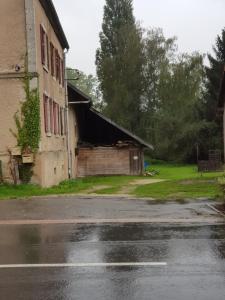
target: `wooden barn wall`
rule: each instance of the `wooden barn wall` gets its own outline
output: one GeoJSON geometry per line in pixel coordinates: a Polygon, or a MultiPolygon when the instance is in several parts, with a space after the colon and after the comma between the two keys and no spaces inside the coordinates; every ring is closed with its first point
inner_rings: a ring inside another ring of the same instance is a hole
{"type": "Polygon", "coordinates": [[[130,175],[130,148],[125,148],[121,149],[114,147],[97,147],[92,149],[88,148],[80,148],[79,152],[78,161],[78,177],[90,176],[99,175],[130,175]]]}

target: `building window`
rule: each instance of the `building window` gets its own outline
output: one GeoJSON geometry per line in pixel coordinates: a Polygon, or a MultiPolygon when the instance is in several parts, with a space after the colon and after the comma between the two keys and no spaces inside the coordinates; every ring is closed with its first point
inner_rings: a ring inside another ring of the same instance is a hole
{"type": "Polygon", "coordinates": [[[50,54],[51,70],[51,74],[54,78],[55,74],[55,49],[52,43],[50,43],[50,54]]]}
{"type": "Polygon", "coordinates": [[[62,85],[64,88],[65,84],[65,66],[63,58],[61,61],[61,65],[62,79],[62,85]]]}
{"type": "Polygon", "coordinates": [[[41,49],[41,58],[42,64],[45,68],[49,69],[49,42],[48,37],[42,25],[40,25],[40,33],[41,49]]]}
{"type": "Polygon", "coordinates": [[[59,50],[55,49],[55,62],[56,76],[57,81],[59,78],[59,56],[58,51],[59,50]]]}
{"type": "Polygon", "coordinates": [[[60,135],[61,133],[61,122],[60,118],[61,120],[60,115],[60,107],[57,103],[57,107],[58,119],[58,130],[57,134],[60,135]]]}
{"type": "Polygon", "coordinates": [[[54,121],[53,106],[53,101],[50,97],[49,102],[50,117],[50,131],[52,135],[54,132],[54,121]]]}
{"type": "Polygon", "coordinates": [[[67,132],[67,111],[68,110],[64,109],[64,133],[66,136],[67,132]]]}
{"type": "Polygon", "coordinates": [[[48,96],[45,93],[43,96],[44,112],[44,122],[45,132],[46,134],[50,134],[51,132],[51,118],[49,100],[48,96]]]}
{"type": "Polygon", "coordinates": [[[64,112],[64,108],[61,107],[60,110],[60,116],[61,130],[61,134],[62,136],[65,135],[65,125],[64,116],[65,116],[64,112]]]}
{"type": "Polygon", "coordinates": [[[58,133],[58,107],[56,103],[54,101],[53,104],[53,115],[54,119],[53,117],[54,121],[54,134],[57,135],[58,133]]]}

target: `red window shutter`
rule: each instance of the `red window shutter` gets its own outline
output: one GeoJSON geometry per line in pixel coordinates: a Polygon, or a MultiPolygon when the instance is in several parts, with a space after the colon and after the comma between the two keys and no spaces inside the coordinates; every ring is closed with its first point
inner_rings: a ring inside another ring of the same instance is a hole
{"type": "Polygon", "coordinates": [[[54,113],[54,134],[56,135],[58,131],[58,121],[57,123],[58,116],[57,109],[57,105],[54,101],[53,105],[54,113]]]}
{"type": "Polygon", "coordinates": [[[59,68],[59,84],[63,83],[62,82],[61,69],[61,59],[59,56],[58,60],[59,68]]]}
{"type": "Polygon", "coordinates": [[[54,124],[53,109],[53,103],[52,99],[49,99],[49,103],[50,117],[50,132],[53,133],[54,133],[54,124]]]}
{"type": "Polygon", "coordinates": [[[43,28],[41,24],[40,27],[40,35],[41,51],[41,59],[43,66],[45,63],[45,33],[43,28]]]}
{"type": "Polygon", "coordinates": [[[64,133],[64,124],[63,119],[64,115],[63,117],[63,110],[65,109],[61,108],[60,109],[60,115],[61,129],[61,134],[63,137],[64,133]]]}
{"type": "Polygon", "coordinates": [[[56,79],[59,79],[59,59],[58,50],[55,50],[55,56],[56,70],[56,79]]]}
{"type": "Polygon", "coordinates": [[[61,129],[61,128],[60,124],[61,126],[60,121],[60,107],[57,103],[57,107],[58,119],[58,133],[57,131],[58,135],[60,135],[61,129]]]}
{"type": "Polygon", "coordinates": [[[54,58],[54,47],[52,43],[50,43],[50,54],[51,68],[51,75],[54,76],[55,74],[55,68],[54,65],[55,67],[54,58]]]}
{"type": "Polygon", "coordinates": [[[47,64],[48,70],[50,66],[49,59],[49,40],[47,34],[46,36],[46,44],[47,58],[47,64]]]}
{"type": "Polygon", "coordinates": [[[67,132],[67,111],[68,110],[64,109],[64,133],[66,136],[67,132]]]}
{"type": "Polygon", "coordinates": [[[62,76],[62,85],[64,88],[65,84],[65,67],[64,60],[61,61],[62,76]]]}
{"type": "Polygon", "coordinates": [[[45,133],[49,132],[48,131],[48,97],[44,94],[43,98],[44,102],[44,119],[45,133]]]}

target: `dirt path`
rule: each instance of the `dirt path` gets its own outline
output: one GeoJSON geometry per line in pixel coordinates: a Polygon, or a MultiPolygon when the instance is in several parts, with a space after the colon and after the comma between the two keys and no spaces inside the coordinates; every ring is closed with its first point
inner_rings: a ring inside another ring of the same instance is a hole
{"type": "Polygon", "coordinates": [[[160,179],[138,179],[130,182],[117,192],[119,193],[117,194],[124,195],[128,195],[132,192],[139,186],[147,185],[149,184],[153,184],[165,181],[166,180],[160,179]]]}

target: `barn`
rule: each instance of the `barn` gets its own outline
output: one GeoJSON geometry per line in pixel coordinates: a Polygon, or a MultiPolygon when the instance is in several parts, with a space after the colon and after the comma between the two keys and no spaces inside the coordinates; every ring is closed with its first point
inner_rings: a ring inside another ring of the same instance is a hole
{"type": "Polygon", "coordinates": [[[153,147],[127,130],[119,126],[114,122],[103,115],[92,107],[91,99],[71,84],[68,82],[68,94],[69,110],[72,110],[76,116],[78,131],[78,141],[76,151],[77,161],[76,165],[77,171],[77,177],[93,176],[98,175],[139,175],[143,174],[144,168],[144,148],[153,149],[153,147]]]}

